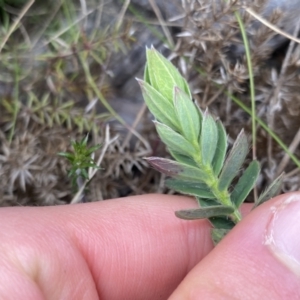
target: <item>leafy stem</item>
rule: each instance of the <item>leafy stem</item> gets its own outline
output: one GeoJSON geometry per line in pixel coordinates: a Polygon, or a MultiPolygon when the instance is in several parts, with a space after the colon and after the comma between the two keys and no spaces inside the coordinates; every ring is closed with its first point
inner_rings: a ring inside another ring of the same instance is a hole
{"type": "Polygon", "coordinates": [[[205,182],[207,185],[211,190],[213,194],[219,202],[225,206],[229,206],[233,208],[235,210],[234,211],[230,216],[233,222],[238,223],[241,219],[241,215],[239,211],[233,204],[231,200],[229,191],[227,189],[221,190],[219,189],[218,182],[219,182],[218,178],[214,173],[212,168],[211,165],[203,166],[200,159],[198,158],[194,158],[195,161],[199,167],[203,169],[203,170],[206,174],[207,178],[206,177],[205,182]]]}
{"type": "MultiPolygon", "coordinates": [[[[166,145],[174,160],[156,157],[146,158],[150,165],[169,177],[166,181],[167,186],[181,193],[194,196],[201,208],[176,211],[176,217],[189,220],[208,218],[213,226],[212,237],[216,243],[236,224],[241,220],[240,207],[254,186],[260,172],[260,163],[254,159],[247,167],[234,185],[233,180],[239,175],[249,150],[248,140],[242,129],[229,151],[227,151],[227,134],[221,122],[215,120],[207,111],[203,112],[193,101],[187,82],[173,65],[152,47],[146,50],[147,58],[147,64],[145,69],[144,80],[138,80],[147,106],[156,119],[154,122],[160,138],[166,145]]],[[[257,200],[256,206],[274,196],[280,187],[283,176],[279,176],[257,200]]]]}

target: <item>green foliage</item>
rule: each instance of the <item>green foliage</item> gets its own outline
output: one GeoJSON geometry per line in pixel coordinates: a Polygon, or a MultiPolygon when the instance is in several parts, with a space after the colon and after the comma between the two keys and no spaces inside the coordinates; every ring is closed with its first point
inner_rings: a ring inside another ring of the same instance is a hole
{"type": "Polygon", "coordinates": [[[165,181],[166,186],[172,189],[177,189],[175,190],[182,192],[180,193],[196,196],[201,198],[210,199],[214,199],[215,197],[208,186],[204,183],[203,182],[199,182],[185,181],[172,178],[170,178],[165,181]]]}
{"type": "Polygon", "coordinates": [[[200,132],[200,116],[194,104],[189,100],[189,96],[184,92],[175,86],[174,91],[174,105],[178,121],[181,126],[180,130],[182,134],[187,140],[191,141],[193,145],[197,147],[198,143],[197,143],[200,132]]]}
{"type": "Polygon", "coordinates": [[[245,159],[248,152],[248,142],[243,130],[242,130],[238,136],[226,160],[219,178],[218,188],[221,190],[228,189],[233,179],[235,178],[239,171],[245,159]]]}
{"type": "Polygon", "coordinates": [[[249,165],[248,167],[240,178],[233,191],[232,190],[231,198],[234,204],[238,207],[243,203],[247,196],[254,186],[257,178],[260,171],[260,167],[258,162],[256,161],[252,161],[249,165]]]}
{"type": "MultiPolygon", "coordinates": [[[[190,220],[208,218],[213,226],[212,237],[216,244],[241,218],[239,209],[253,188],[260,172],[260,165],[256,160],[252,161],[240,177],[234,187],[234,180],[240,173],[249,149],[248,141],[242,129],[226,158],[227,148],[227,136],[224,126],[205,110],[204,114],[193,102],[187,83],[174,66],[153,48],[147,50],[147,63],[143,80],[138,80],[142,90],[145,101],[149,109],[156,119],[155,123],[158,134],[169,150],[174,160],[156,157],[150,157],[146,159],[150,165],[170,178],[165,181],[167,186],[181,193],[195,196],[201,208],[177,211],[176,216],[180,218],[190,220]]],[[[281,182],[281,176],[260,197],[257,205],[274,196],[279,190],[281,182]]]]}
{"type": "Polygon", "coordinates": [[[259,197],[255,204],[253,208],[258,207],[256,206],[260,205],[276,195],[277,191],[278,191],[282,184],[284,174],[281,174],[280,176],[273,181],[259,197]]]}
{"type": "Polygon", "coordinates": [[[71,164],[71,168],[68,175],[72,180],[73,187],[77,187],[77,179],[82,178],[88,181],[89,179],[88,172],[88,168],[100,169],[94,160],[91,156],[93,152],[94,152],[102,146],[98,145],[88,148],[87,143],[88,139],[88,135],[79,142],[73,141],[71,143],[74,153],[66,152],[61,152],[57,154],[68,159],[71,164]]]}
{"type": "Polygon", "coordinates": [[[206,218],[214,217],[219,215],[220,216],[233,213],[234,212],[234,208],[229,206],[224,206],[218,205],[220,206],[210,206],[202,208],[188,210],[184,210],[176,211],[175,214],[177,217],[188,220],[192,220],[206,218]]]}

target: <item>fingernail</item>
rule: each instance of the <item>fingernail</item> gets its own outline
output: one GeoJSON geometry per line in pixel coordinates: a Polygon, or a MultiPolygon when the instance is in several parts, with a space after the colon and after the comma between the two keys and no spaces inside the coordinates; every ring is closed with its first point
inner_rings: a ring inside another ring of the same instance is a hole
{"type": "Polygon", "coordinates": [[[300,193],[289,194],[285,199],[280,201],[271,208],[272,212],[266,229],[265,242],[274,256],[284,265],[298,276],[300,277],[300,193]]]}

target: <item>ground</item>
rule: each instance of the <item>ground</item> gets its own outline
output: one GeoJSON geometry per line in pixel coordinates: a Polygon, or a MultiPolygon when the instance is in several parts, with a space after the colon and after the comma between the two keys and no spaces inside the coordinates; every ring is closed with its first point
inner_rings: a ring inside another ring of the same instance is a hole
{"type": "MultiPolygon", "coordinates": [[[[207,109],[224,123],[229,136],[230,146],[242,128],[246,130],[249,140],[254,146],[249,153],[249,162],[254,154],[261,163],[262,171],[256,187],[260,191],[282,172],[286,173],[281,192],[299,190],[299,145],[300,108],[299,45],[278,34],[271,28],[258,22],[249,12],[240,8],[236,1],[190,1],[173,1],[167,4],[162,1],[111,1],[103,3],[98,1],[83,1],[76,3],[68,0],[52,2],[4,0],[0,5],[0,175],[0,206],[27,205],[48,205],[70,203],[82,185],[80,181],[73,187],[68,175],[71,165],[59,152],[72,152],[71,141],[81,141],[88,133],[88,147],[101,143],[101,148],[95,151],[95,162],[103,154],[99,170],[78,199],[82,201],[95,201],[153,192],[164,193],[174,193],[164,186],[164,176],[149,167],[144,158],[151,155],[166,157],[170,156],[156,134],[152,121],[153,118],[145,107],[136,77],[142,78],[145,64],[145,47],[153,45],[173,62],[188,81],[195,100],[203,110],[207,109]],[[249,65],[246,60],[245,49],[235,11],[239,12],[248,37],[254,83],[251,91],[249,65]],[[253,118],[257,120],[255,131],[253,125],[253,118]],[[251,109],[255,103],[255,115],[251,109]]],[[[266,13],[261,2],[251,1],[251,11],[255,11],[277,27],[285,29],[292,35],[297,36],[299,24],[294,23],[294,9],[273,10],[266,13]]]]}

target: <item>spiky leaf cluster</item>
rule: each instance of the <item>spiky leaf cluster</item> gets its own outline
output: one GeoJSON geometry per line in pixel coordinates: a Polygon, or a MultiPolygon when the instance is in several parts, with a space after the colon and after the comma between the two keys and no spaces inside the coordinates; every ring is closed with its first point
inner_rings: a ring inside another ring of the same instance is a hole
{"type": "MultiPolygon", "coordinates": [[[[203,112],[193,101],[187,82],[172,64],[153,48],[147,50],[147,64],[145,69],[144,80],[138,80],[147,106],[156,119],[154,122],[158,133],[175,160],[156,157],[146,158],[151,166],[170,177],[166,182],[167,186],[181,193],[195,196],[201,208],[178,211],[176,213],[177,217],[189,220],[208,218],[213,226],[213,238],[216,243],[241,219],[239,208],[253,188],[260,172],[260,164],[255,160],[251,162],[233,187],[233,181],[239,174],[249,149],[248,141],[243,130],[239,134],[230,151],[227,154],[227,135],[224,127],[220,121],[216,121],[207,111],[203,112]]],[[[278,190],[280,179],[275,183],[275,188],[271,188],[272,194],[265,192],[271,198],[278,190]]]]}
{"type": "Polygon", "coordinates": [[[80,142],[74,141],[71,142],[74,152],[75,153],[65,152],[61,152],[57,154],[64,157],[71,163],[71,167],[68,176],[72,179],[72,183],[75,188],[76,182],[78,178],[82,178],[86,180],[89,180],[88,172],[88,168],[91,167],[96,169],[100,169],[99,168],[93,158],[91,157],[92,153],[99,149],[101,145],[97,145],[90,148],[87,146],[88,136],[87,134],[80,142]]]}

